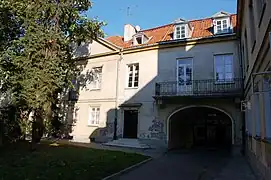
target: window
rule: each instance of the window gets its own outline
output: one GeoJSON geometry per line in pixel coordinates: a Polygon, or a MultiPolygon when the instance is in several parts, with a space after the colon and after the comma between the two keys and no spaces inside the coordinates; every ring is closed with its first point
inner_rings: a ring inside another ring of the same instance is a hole
{"type": "Polygon", "coordinates": [[[99,123],[100,119],[100,108],[98,107],[90,107],[89,114],[89,115],[88,125],[92,125],[96,126],[99,125],[100,121],[99,123]]]}
{"type": "Polygon", "coordinates": [[[142,37],[137,37],[136,40],[137,45],[138,44],[142,44],[143,40],[142,42],[142,37]]]}
{"type": "Polygon", "coordinates": [[[131,64],[129,65],[128,66],[128,87],[131,88],[138,87],[139,81],[139,64],[131,64]]]}
{"type": "Polygon", "coordinates": [[[186,38],[186,32],[185,25],[179,26],[181,25],[179,25],[175,27],[175,38],[173,39],[179,39],[186,38]]]}
{"type": "Polygon", "coordinates": [[[228,33],[229,31],[230,26],[229,19],[229,18],[225,19],[217,20],[215,22],[215,29],[214,27],[215,34],[228,33]]]}
{"type": "Polygon", "coordinates": [[[94,90],[97,89],[101,89],[102,75],[102,67],[96,67],[92,69],[90,82],[89,85],[90,89],[94,90]]]}
{"type": "Polygon", "coordinates": [[[231,54],[227,54],[223,55],[215,55],[214,60],[215,58],[215,77],[217,82],[228,82],[233,80],[233,55],[231,54]]]}

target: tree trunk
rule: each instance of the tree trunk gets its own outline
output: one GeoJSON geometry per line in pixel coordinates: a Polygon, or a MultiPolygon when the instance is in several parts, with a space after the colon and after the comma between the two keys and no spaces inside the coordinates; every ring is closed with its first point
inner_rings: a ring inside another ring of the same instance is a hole
{"type": "Polygon", "coordinates": [[[43,120],[42,111],[41,109],[36,109],[34,112],[34,120],[32,124],[32,141],[31,145],[32,145],[31,149],[34,150],[36,150],[36,146],[38,142],[39,143],[43,135],[44,129],[44,124],[43,120]]]}

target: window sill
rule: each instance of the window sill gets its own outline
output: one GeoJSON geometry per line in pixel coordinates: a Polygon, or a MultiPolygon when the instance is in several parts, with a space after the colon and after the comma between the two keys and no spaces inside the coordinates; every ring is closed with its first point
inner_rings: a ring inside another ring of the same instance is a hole
{"type": "Polygon", "coordinates": [[[260,28],[264,14],[266,7],[266,2],[265,2],[262,9],[261,14],[259,21],[258,28],[260,28]]]}
{"type": "Polygon", "coordinates": [[[102,89],[100,88],[98,89],[91,89],[88,91],[100,91],[102,89]]]}
{"type": "Polygon", "coordinates": [[[138,87],[126,87],[125,90],[129,90],[138,89],[138,87]]]}
{"type": "Polygon", "coordinates": [[[235,84],[235,82],[234,81],[230,81],[220,82],[216,81],[218,82],[215,82],[215,85],[220,85],[231,84],[235,84]]]}
{"type": "Polygon", "coordinates": [[[99,127],[99,125],[93,125],[95,124],[91,125],[93,124],[88,124],[87,127],[99,127]]]}
{"type": "Polygon", "coordinates": [[[251,54],[252,54],[255,48],[256,42],[256,40],[254,40],[253,45],[251,49],[251,54]]]}

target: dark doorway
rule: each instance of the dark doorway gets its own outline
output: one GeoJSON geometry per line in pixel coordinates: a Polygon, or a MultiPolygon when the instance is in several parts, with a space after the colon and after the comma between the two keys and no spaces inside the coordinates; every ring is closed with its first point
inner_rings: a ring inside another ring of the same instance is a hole
{"type": "Polygon", "coordinates": [[[178,112],[171,117],[169,125],[169,149],[177,148],[198,147],[225,148],[231,147],[232,139],[232,123],[230,117],[224,113],[218,110],[210,108],[204,107],[192,107],[194,108],[189,108],[178,112]]]}
{"type": "Polygon", "coordinates": [[[138,124],[138,111],[136,110],[124,110],[124,128],[123,137],[126,138],[137,138],[138,124]]]}

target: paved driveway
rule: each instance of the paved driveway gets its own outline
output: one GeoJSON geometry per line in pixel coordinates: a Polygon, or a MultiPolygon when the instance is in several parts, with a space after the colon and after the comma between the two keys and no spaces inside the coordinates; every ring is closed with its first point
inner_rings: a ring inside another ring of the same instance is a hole
{"type": "Polygon", "coordinates": [[[231,156],[230,154],[225,152],[209,151],[198,151],[190,152],[174,151],[167,154],[146,164],[141,166],[134,170],[117,178],[121,180],[183,180],[256,180],[247,163],[245,159],[240,155],[231,156]]]}

